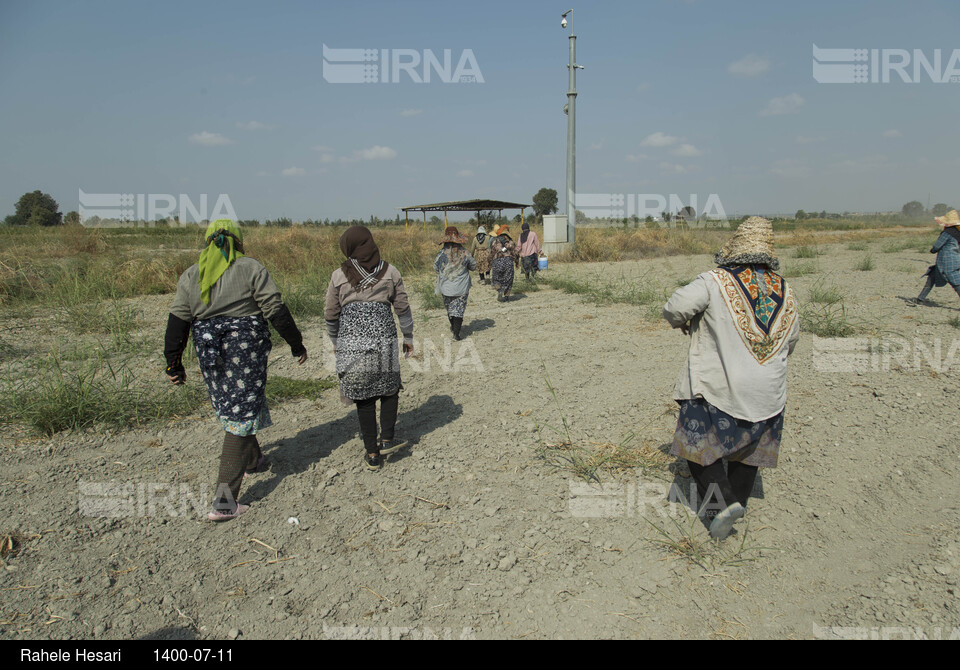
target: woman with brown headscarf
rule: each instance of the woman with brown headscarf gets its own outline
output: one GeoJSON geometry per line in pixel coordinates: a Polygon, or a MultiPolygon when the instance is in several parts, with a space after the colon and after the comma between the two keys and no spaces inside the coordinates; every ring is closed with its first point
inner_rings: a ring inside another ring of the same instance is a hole
{"type": "Polygon", "coordinates": [[[348,229],[340,238],[340,247],[347,260],[332,275],[326,296],[325,317],[328,333],[334,344],[341,394],[356,404],[366,454],[364,460],[369,469],[379,470],[383,456],[394,452],[408,444],[394,437],[401,383],[397,334],[391,310],[396,312],[404,339],[402,347],[406,358],[413,353],[413,317],[401,275],[395,267],[383,261],[370,231],[364,226],[355,226],[348,229]],[[376,403],[379,398],[381,402],[379,439],[377,434],[376,403]]]}

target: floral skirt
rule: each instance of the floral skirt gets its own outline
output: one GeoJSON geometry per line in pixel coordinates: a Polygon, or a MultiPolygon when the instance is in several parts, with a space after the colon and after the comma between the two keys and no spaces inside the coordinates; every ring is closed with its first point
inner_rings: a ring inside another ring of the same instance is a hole
{"type": "Polygon", "coordinates": [[[494,288],[504,291],[510,291],[514,282],[514,262],[512,257],[507,256],[494,259],[492,263],[492,268],[491,283],[494,288]]]}
{"type": "Polygon", "coordinates": [[[449,296],[443,295],[442,298],[447,311],[448,317],[462,318],[464,315],[467,302],[468,294],[461,296],[449,296]]]}
{"type": "Polygon", "coordinates": [[[344,305],[341,315],[336,347],[336,366],[342,394],[353,401],[394,395],[401,387],[398,338],[390,304],[377,302],[357,302],[344,305]]]}
{"type": "Polygon", "coordinates": [[[262,316],[218,317],[195,321],[193,325],[193,340],[202,374],[209,391],[213,407],[225,431],[240,436],[255,434],[261,429],[272,425],[266,397],[267,363],[272,344],[268,327],[262,316]]]}
{"type": "Polygon", "coordinates": [[[680,400],[680,412],[670,454],[707,467],[721,458],[754,466],[770,468],[776,467],[784,420],[784,411],[764,421],[751,422],[734,418],[702,399],[680,400]]]}
{"type": "Polygon", "coordinates": [[[482,248],[477,250],[474,257],[477,265],[477,272],[481,274],[485,274],[491,271],[491,262],[490,257],[491,253],[489,249],[482,248]]]}

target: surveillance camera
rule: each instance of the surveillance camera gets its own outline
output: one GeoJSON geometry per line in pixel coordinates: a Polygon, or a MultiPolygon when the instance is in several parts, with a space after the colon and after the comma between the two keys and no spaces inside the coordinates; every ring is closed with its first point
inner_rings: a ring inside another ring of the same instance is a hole
{"type": "Polygon", "coordinates": [[[561,22],[561,26],[562,28],[566,28],[567,26],[567,22],[566,18],[563,18],[561,22]]]}

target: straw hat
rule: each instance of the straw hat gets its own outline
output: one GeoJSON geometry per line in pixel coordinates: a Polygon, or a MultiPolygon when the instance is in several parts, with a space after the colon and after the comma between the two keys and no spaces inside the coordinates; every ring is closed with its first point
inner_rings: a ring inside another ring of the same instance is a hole
{"type": "Polygon", "coordinates": [[[715,262],[719,265],[732,265],[763,264],[775,271],[779,269],[779,262],[774,253],[772,223],[763,217],[753,216],[742,222],[733,236],[715,255],[715,262]]]}
{"type": "Polygon", "coordinates": [[[941,217],[935,217],[935,221],[944,228],[954,226],[960,225],[960,215],[957,210],[950,210],[948,213],[941,217]]]}
{"type": "Polygon", "coordinates": [[[457,228],[453,226],[445,228],[444,234],[439,243],[441,244],[452,243],[464,245],[467,241],[467,237],[459,232],[457,228]]]}

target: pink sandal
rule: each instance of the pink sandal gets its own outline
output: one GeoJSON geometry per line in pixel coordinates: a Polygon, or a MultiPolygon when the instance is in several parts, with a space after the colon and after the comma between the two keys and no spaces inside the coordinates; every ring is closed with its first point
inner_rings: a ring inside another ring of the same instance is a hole
{"type": "Polygon", "coordinates": [[[209,521],[220,522],[227,521],[238,517],[250,509],[248,505],[238,504],[235,512],[227,514],[214,510],[208,513],[207,517],[209,521]]]}

